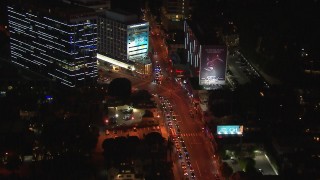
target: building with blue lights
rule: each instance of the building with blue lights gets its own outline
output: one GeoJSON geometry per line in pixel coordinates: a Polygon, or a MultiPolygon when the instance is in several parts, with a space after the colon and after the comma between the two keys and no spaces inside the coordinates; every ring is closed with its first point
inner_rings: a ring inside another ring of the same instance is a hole
{"type": "Polygon", "coordinates": [[[29,0],[30,1],[20,1],[17,3],[12,3],[7,6],[10,36],[11,62],[19,66],[41,74],[53,80],[60,82],[65,85],[71,87],[76,87],[95,83],[98,75],[97,64],[97,26],[96,22],[97,18],[94,11],[88,8],[62,3],[53,3],[29,0]]]}

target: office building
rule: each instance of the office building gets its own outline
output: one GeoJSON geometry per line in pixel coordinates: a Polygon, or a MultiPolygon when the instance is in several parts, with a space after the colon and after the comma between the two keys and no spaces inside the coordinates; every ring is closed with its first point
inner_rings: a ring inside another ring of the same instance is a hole
{"type": "Polygon", "coordinates": [[[39,73],[53,80],[58,81],[67,86],[72,87],[87,85],[96,82],[98,73],[97,68],[96,52],[97,32],[96,18],[94,10],[82,7],[65,4],[60,2],[59,4],[46,2],[29,0],[25,1],[14,2],[7,6],[10,36],[11,61],[19,66],[39,73]]]}
{"type": "Polygon", "coordinates": [[[131,70],[136,70],[144,74],[148,74],[151,69],[149,67],[150,61],[148,58],[149,34],[149,22],[139,20],[137,16],[133,14],[124,11],[118,10],[110,10],[101,15],[98,19],[98,59],[105,61],[120,67],[117,68],[123,68],[131,70]],[[142,69],[139,68],[135,69],[135,67],[141,67],[142,65],[142,69]]]}
{"type": "Polygon", "coordinates": [[[227,62],[227,47],[222,40],[222,39],[217,37],[215,28],[210,26],[204,22],[196,21],[193,22],[189,21],[185,21],[184,26],[185,38],[185,42],[184,47],[187,55],[187,63],[189,64],[190,68],[191,75],[194,77],[199,77],[199,85],[205,86],[205,89],[215,89],[225,84],[225,77],[227,62]]]}
{"type": "Polygon", "coordinates": [[[163,0],[162,17],[162,24],[164,28],[168,31],[172,30],[183,29],[183,23],[185,19],[189,19],[190,17],[190,9],[189,11],[190,5],[190,1],[188,0],[165,0],[164,2],[163,0]]]}

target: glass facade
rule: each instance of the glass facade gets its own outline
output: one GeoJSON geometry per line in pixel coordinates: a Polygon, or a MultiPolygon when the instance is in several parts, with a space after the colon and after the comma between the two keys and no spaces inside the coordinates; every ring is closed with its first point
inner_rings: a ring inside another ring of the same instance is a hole
{"type": "Polygon", "coordinates": [[[64,19],[52,13],[43,13],[35,10],[12,5],[7,7],[8,13],[10,37],[11,57],[12,62],[22,67],[42,74],[49,78],[60,82],[65,85],[72,87],[80,86],[96,82],[98,74],[96,52],[97,54],[97,29],[96,18],[93,14],[69,16],[69,18],[64,19]]]}
{"type": "Polygon", "coordinates": [[[127,61],[127,45],[126,41],[127,35],[127,28],[126,24],[110,19],[103,17],[99,17],[98,20],[98,34],[99,38],[98,43],[98,52],[112,58],[123,61],[127,61]]]}
{"type": "Polygon", "coordinates": [[[130,61],[135,62],[142,58],[147,57],[148,48],[149,44],[149,22],[134,24],[126,25],[129,23],[124,23],[111,19],[102,16],[98,18],[98,52],[109,57],[122,61],[130,61]]]}

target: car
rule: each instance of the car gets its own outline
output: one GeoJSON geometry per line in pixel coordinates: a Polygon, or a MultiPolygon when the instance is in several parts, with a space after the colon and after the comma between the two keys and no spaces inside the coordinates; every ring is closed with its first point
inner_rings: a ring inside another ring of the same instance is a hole
{"type": "Polygon", "coordinates": [[[194,172],[194,170],[192,166],[190,166],[189,169],[190,172],[194,172]]]}
{"type": "Polygon", "coordinates": [[[179,153],[181,153],[181,148],[180,147],[176,147],[176,151],[179,153]]]}
{"type": "Polygon", "coordinates": [[[130,114],[126,114],[123,118],[123,120],[129,120],[133,119],[133,116],[130,114]]]}
{"type": "Polygon", "coordinates": [[[263,169],[258,169],[261,174],[263,175],[264,173],[263,169]]]}
{"type": "Polygon", "coordinates": [[[237,164],[237,160],[232,158],[231,159],[231,163],[233,164],[237,164]]]}
{"type": "Polygon", "coordinates": [[[194,172],[190,172],[192,173],[190,174],[192,179],[195,179],[195,173],[194,172]]]}
{"type": "Polygon", "coordinates": [[[176,121],[176,116],[174,114],[172,117],[173,122],[174,121],[176,121]]]}
{"type": "Polygon", "coordinates": [[[178,138],[176,135],[172,135],[172,141],[176,141],[178,138]]]}
{"type": "Polygon", "coordinates": [[[186,163],[188,166],[189,167],[191,167],[191,162],[188,160],[186,163]]]}
{"type": "Polygon", "coordinates": [[[185,157],[186,160],[190,160],[190,158],[188,154],[186,154],[185,157]]]}
{"type": "Polygon", "coordinates": [[[119,111],[123,112],[121,113],[128,114],[132,114],[133,110],[134,109],[123,109],[119,111]]]}
{"type": "Polygon", "coordinates": [[[187,176],[188,176],[188,173],[186,169],[184,169],[184,175],[187,176]]]}
{"type": "Polygon", "coordinates": [[[181,136],[180,141],[182,143],[184,143],[184,140],[181,136]]]}
{"type": "Polygon", "coordinates": [[[180,144],[177,142],[175,142],[175,147],[178,148],[179,147],[180,149],[180,144]]]}
{"type": "Polygon", "coordinates": [[[186,147],[185,143],[180,141],[181,143],[182,148],[186,149],[186,147]]]}
{"type": "Polygon", "coordinates": [[[181,152],[179,152],[178,155],[179,159],[182,159],[183,156],[181,152]]]}
{"type": "Polygon", "coordinates": [[[183,162],[181,162],[181,167],[182,169],[186,169],[186,164],[183,162]]]}
{"type": "Polygon", "coordinates": [[[185,150],[183,150],[185,154],[188,154],[188,152],[186,148],[183,149],[185,150]]]}
{"type": "Polygon", "coordinates": [[[106,130],[105,133],[107,135],[109,135],[110,134],[109,130],[106,130]]]}
{"type": "Polygon", "coordinates": [[[214,174],[215,180],[220,180],[220,178],[218,174],[214,174]]]}

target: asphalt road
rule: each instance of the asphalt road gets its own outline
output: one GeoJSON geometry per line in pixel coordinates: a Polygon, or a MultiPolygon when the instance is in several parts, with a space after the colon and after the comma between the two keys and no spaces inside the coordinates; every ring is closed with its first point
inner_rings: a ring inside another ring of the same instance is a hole
{"type": "MultiPolygon", "coordinates": [[[[181,135],[185,142],[188,151],[190,155],[191,163],[196,175],[197,179],[208,180],[214,179],[214,174],[217,173],[216,164],[214,161],[214,154],[211,143],[202,131],[203,124],[199,119],[195,118],[191,118],[189,114],[190,106],[190,101],[185,90],[171,77],[170,68],[168,68],[168,63],[170,63],[167,58],[167,53],[166,49],[162,43],[161,35],[154,34],[152,38],[151,44],[153,45],[154,49],[158,53],[152,57],[153,63],[159,63],[161,67],[164,77],[161,85],[144,83],[134,86],[140,89],[146,89],[153,93],[163,96],[168,98],[171,103],[173,107],[174,112],[177,116],[177,123],[180,127],[181,131],[181,135]]],[[[180,167],[180,170],[174,169],[175,175],[179,180],[181,176],[182,178],[180,164],[181,160],[175,160],[175,167],[180,167]]]]}
{"type": "MultiPolygon", "coordinates": [[[[214,179],[214,175],[217,171],[216,164],[214,158],[214,153],[211,142],[209,140],[202,131],[203,124],[200,119],[190,117],[189,112],[191,104],[186,92],[174,79],[171,75],[170,61],[168,59],[168,54],[167,50],[160,34],[153,34],[151,38],[150,42],[156,52],[151,58],[154,64],[159,64],[162,70],[163,79],[161,84],[152,83],[153,76],[145,78],[133,75],[125,71],[113,72],[106,72],[106,74],[111,80],[118,77],[126,78],[130,80],[134,89],[146,89],[151,93],[160,95],[166,97],[172,104],[174,112],[177,116],[177,120],[176,122],[180,127],[182,137],[185,141],[186,146],[190,156],[191,163],[197,179],[206,180],[210,180],[214,179]]],[[[137,132],[127,131],[126,132],[118,131],[116,135],[112,132],[108,135],[101,133],[99,140],[100,144],[105,138],[126,135],[134,135],[141,136],[141,134],[154,130],[152,129],[141,129],[137,132]]],[[[185,159],[179,160],[177,157],[176,151],[175,150],[172,156],[174,163],[173,168],[175,179],[184,179],[185,177],[181,168],[181,163],[185,159]]],[[[159,118],[163,120],[160,123],[160,131],[165,134],[165,132],[169,128],[165,127],[166,123],[164,118],[159,118]]]]}

